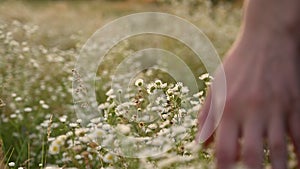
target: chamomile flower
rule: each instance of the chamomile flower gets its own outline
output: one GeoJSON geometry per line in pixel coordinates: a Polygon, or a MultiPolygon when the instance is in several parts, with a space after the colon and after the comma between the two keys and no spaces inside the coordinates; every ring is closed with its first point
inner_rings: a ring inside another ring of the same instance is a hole
{"type": "Polygon", "coordinates": [[[55,141],[53,142],[52,142],[49,148],[49,153],[53,155],[58,154],[60,151],[60,145],[58,145],[55,141]]]}
{"type": "Polygon", "coordinates": [[[24,100],[20,97],[16,97],[15,100],[16,101],[18,102],[24,100]]]}
{"type": "Polygon", "coordinates": [[[209,74],[207,73],[203,74],[199,77],[200,80],[204,80],[208,78],[209,78],[209,74]]]}
{"type": "Polygon", "coordinates": [[[108,96],[112,96],[114,92],[113,89],[111,89],[105,94],[108,96]]]}
{"type": "Polygon", "coordinates": [[[158,127],[157,124],[153,123],[149,125],[148,128],[153,130],[157,128],[158,127]]]}
{"type": "Polygon", "coordinates": [[[73,128],[79,127],[78,126],[78,124],[76,123],[70,123],[69,126],[73,128]]]}
{"type": "Polygon", "coordinates": [[[143,86],[144,82],[143,79],[137,79],[135,82],[135,86],[139,87],[143,86]]]}
{"type": "Polygon", "coordinates": [[[130,133],[131,130],[129,125],[122,124],[118,124],[116,128],[118,132],[119,131],[121,133],[126,135],[126,134],[130,133]]]}
{"type": "Polygon", "coordinates": [[[93,139],[97,139],[102,137],[103,135],[104,137],[105,131],[101,129],[95,129],[89,136],[93,139]]]}
{"type": "Polygon", "coordinates": [[[109,153],[108,153],[103,157],[103,161],[107,163],[112,163],[114,161],[115,157],[113,154],[109,153]]]}
{"type": "Polygon", "coordinates": [[[42,108],[45,109],[49,109],[49,105],[46,104],[42,104],[42,108]]]}
{"type": "Polygon", "coordinates": [[[24,112],[31,112],[32,110],[33,109],[29,107],[25,107],[27,108],[24,108],[24,112]]]}
{"type": "Polygon", "coordinates": [[[78,137],[84,136],[87,131],[87,129],[83,128],[79,128],[75,129],[75,135],[78,137]]]}
{"type": "Polygon", "coordinates": [[[157,87],[160,87],[162,85],[162,81],[160,80],[155,80],[155,83],[157,87]]]}
{"type": "Polygon", "coordinates": [[[10,167],[14,167],[15,166],[15,162],[9,162],[8,165],[10,167]]]}
{"type": "Polygon", "coordinates": [[[59,118],[60,122],[65,123],[67,119],[67,117],[68,116],[64,115],[60,117],[59,118]]]}
{"type": "Polygon", "coordinates": [[[57,137],[54,141],[54,143],[60,146],[64,145],[67,138],[67,136],[65,135],[61,135],[57,137]]]}
{"type": "Polygon", "coordinates": [[[152,94],[156,88],[156,87],[155,83],[151,83],[147,86],[147,90],[148,94],[152,94]]]}

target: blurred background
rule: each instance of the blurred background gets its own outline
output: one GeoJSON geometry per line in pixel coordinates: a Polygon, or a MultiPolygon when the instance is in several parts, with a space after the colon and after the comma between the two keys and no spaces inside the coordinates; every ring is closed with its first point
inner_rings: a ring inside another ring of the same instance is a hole
{"type": "Polygon", "coordinates": [[[39,27],[38,36],[33,40],[46,46],[55,46],[64,49],[78,47],[78,43],[82,43],[98,29],[106,23],[122,16],[138,12],[154,11],[161,12],[165,12],[177,15],[186,19],[196,25],[206,34],[216,47],[221,56],[225,52],[233,41],[237,33],[240,24],[242,1],[240,0],[151,0],[71,0],[67,1],[59,0],[0,0],[0,21],[3,23],[8,23],[13,21],[17,21],[23,24],[36,25],[39,27]],[[78,35],[81,41],[78,41],[78,35]]]}

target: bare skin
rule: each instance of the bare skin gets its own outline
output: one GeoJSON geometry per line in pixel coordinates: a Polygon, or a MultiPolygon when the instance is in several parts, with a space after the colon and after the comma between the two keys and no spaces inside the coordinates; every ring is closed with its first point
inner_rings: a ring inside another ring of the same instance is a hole
{"type": "MultiPolygon", "coordinates": [[[[265,141],[270,149],[271,164],[274,169],[283,169],[287,168],[287,136],[293,141],[298,161],[298,168],[300,169],[300,88],[300,23],[300,0],[288,0],[284,1],[276,0],[251,0],[246,6],[245,21],[239,38],[235,44],[228,53],[224,62],[224,68],[226,76],[227,86],[227,92],[225,108],[219,125],[216,132],[216,143],[217,167],[223,169],[232,168],[237,160],[241,160],[246,167],[253,169],[258,169],[263,168],[263,148],[265,141]]],[[[203,128],[203,124],[206,119],[210,105],[210,98],[208,98],[199,116],[199,132],[203,128]]],[[[215,78],[217,82],[219,74],[216,74],[215,78]]],[[[206,124],[215,123],[212,120],[206,124]]]]}

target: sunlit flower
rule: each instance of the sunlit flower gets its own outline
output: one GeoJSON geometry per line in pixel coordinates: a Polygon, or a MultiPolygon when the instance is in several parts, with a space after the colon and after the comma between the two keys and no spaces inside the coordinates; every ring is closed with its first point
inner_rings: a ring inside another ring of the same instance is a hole
{"type": "Polygon", "coordinates": [[[40,100],[39,103],[39,104],[43,105],[41,104],[45,104],[45,101],[44,100],[40,100]]]}
{"type": "Polygon", "coordinates": [[[156,87],[155,83],[151,83],[147,86],[147,90],[148,94],[152,94],[153,92],[156,88],[156,87]]]}
{"type": "Polygon", "coordinates": [[[77,154],[77,156],[76,154],[74,158],[78,160],[79,160],[83,157],[81,155],[77,154]]]}
{"type": "Polygon", "coordinates": [[[109,153],[108,153],[103,157],[103,161],[107,163],[112,163],[113,162],[115,157],[114,156],[113,154],[109,153]]]}
{"type": "Polygon", "coordinates": [[[10,162],[9,161],[8,166],[13,167],[15,166],[15,163],[14,162],[10,162]]]}
{"type": "Polygon", "coordinates": [[[32,110],[33,109],[29,107],[25,107],[27,108],[24,108],[24,112],[31,112],[32,110]]]}
{"type": "Polygon", "coordinates": [[[190,91],[189,90],[185,85],[184,88],[183,86],[181,90],[182,92],[182,93],[186,94],[190,91]]]}
{"type": "Polygon", "coordinates": [[[108,96],[112,96],[114,91],[112,90],[114,89],[110,89],[106,94],[108,96]]]}
{"type": "Polygon", "coordinates": [[[44,169],[62,169],[60,167],[56,166],[48,166],[44,169]]]}
{"type": "Polygon", "coordinates": [[[157,87],[160,87],[162,85],[162,81],[160,80],[155,80],[155,83],[157,87]]]}
{"type": "Polygon", "coordinates": [[[104,136],[105,133],[106,132],[101,129],[95,129],[90,135],[91,138],[95,139],[102,138],[100,137],[104,136]]]}
{"type": "Polygon", "coordinates": [[[65,135],[61,135],[59,136],[55,139],[54,143],[60,146],[64,145],[67,138],[67,136],[65,135]]]}
{"type": "Polygon", "coordinates": [[[19,102],[17,101],[22,101],[22,98],[21,97],[17,97],[16,96],[15,101],[19,102]]]}
{"type": "Polygon", "coordinates": [[[93,123],[96,124],[101,122],[101,118],[95,118],[90,120],[92,124],[93,123]]]}
{"type": "Polygon", "coordinates": [[[121,131],[121,133],[126,135],[126,134],[130,133],[130,129],[131,130],[129,125],[119,124],[118,124],[116,128],[120,133],[121,131]]]}
{"type": "Polygon", "coordinates": [[[69,126],[73,128],[79,127],[78,126],[78,124],[76,123],[70,123],[69,126]]]}
{"type": "Polygon", "coordinates": [[[45,109],[49,109],[49,105],[46,104],[42,104],[42,108],[45,109]]]}
{"type": "Polygon", "coordinates": [[[79,137],[84,136],[85,132],[86,134],[87,129],[83,128],[79,128],[75,129],[75,135],[77,136],[81,136],[79,137]]]}
{"type": "Polygon", "coordinates": [[[204,80],[208,78],[209,78],[209,74],[207,73],[203,74],[199,77],[200,80],[204,80]]]}
{"type": "Polygon", "coordinates": [[[60,144],[59,146],[56,142],[52,142],[52,143],[49,148],[49,153],[53,155],[58,154],[60,151],[60,144]]]}
{"type": "Polygon", "coordinates": [[[60,117],[59,116],[59,120],[63,123],[65,123],[67,119],[67,117],[68,116],[64,115],[60,117]]]}
{"type": "Polygon", "coordinates": [[[91,141],[91,137],[85,136],[81,137],[79,137],[79,141],[83,143],[87,143],[91,141]]]}
{"type": "Polygon", "coordinates": [[[105,103],[99,105],[98,108],[99,110],[103,110],[109,107],[109,103],[105,102],[105,103]]]}
{"type": "Polygon", "coordinates": [[[144,83],[143,79],[138,79],[135,81],[135,85],[139,87],[143,85],[144,83]]]}
{"type": "Polygon", "coordinates": [[[193,95],[193,97],[198,98],[202,96],[203,96],[204,92],[202,91],[199,92],[193,95]]]}
{"type": "Polygon", "coordinates": [[[11,118],[13,119],[17,117],[17,115],[15,114],[11,114],[10,117],[11,118]]]}
{"type": "Polygon", "coordinates": [[[147,127],[151,129],[156,129],[157,128],[157,124],[153,123],[154,124],[151,124],[147,127]]]}
{"type": "Polygon", "coordinates": [[[82,119],[78,119],[75,121],[79,124],[83,123],[82,122],[82,119]]]}

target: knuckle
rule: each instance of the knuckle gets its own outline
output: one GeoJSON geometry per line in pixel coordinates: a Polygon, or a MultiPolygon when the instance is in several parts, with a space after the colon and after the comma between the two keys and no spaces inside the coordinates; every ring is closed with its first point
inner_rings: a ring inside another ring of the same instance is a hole
{"type": "Polygon", "coordinates": [[[249,104],[251,106],[256,107],[260,107],[266,104],[266,100],[268,99],[265,99],[264,95],[263,95],[259,92],[253,92],[249,93],[246,100],[247,100],[247,104],[249,104]]]}
{"type": "Polygon", "coordinates": [[[236,109],[239,109],[247,107],[249,108],[253,108],[262,107],[269,103],[269,101],[264,94],[260,91],[256,91],[250,92],[241,92],[237,93],[235,92],[228,95],[226,99],[225,106],[225,110],[228,111],[232,111],[236,109]]]}

